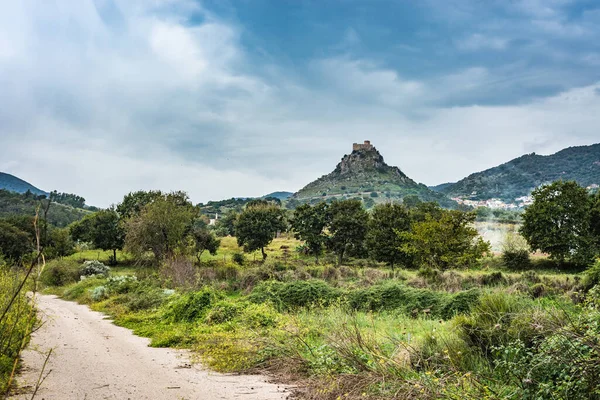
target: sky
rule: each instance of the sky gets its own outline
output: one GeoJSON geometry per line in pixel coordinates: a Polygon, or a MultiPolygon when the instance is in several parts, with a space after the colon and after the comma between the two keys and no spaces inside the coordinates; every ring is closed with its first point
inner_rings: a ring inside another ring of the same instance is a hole
{"type": "Polygon", "coordinates": [[[430,185],[453,181],[527,153],[550,154],[566,147],[600,142],[600,2],[594,0],[79,0],[0,0],[0,171],[13,174],[43,189],[80,194],[92,205],[105,206],[119,202],[129,191],[154,189],[187,191],[194,202],[268,194],[276,190],[297,191],[309,182],[332,171],[343,155],[350,152],[352,143],[370,139],[390,165],[397,165],[412,179],[430,185]]]}

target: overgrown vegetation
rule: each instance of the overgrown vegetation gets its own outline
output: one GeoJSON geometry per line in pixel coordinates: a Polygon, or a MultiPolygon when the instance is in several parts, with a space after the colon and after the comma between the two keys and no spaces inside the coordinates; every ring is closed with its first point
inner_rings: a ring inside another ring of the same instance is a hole
{"type": "MultiPolygon", "coordinates": [[[[565,207],[555,207],[562,197],[536,197],[536,204],[523,215],[526,222],[543,200],[556,217],[573,221],[573,216],[589,218],[586,227],[587,257],[576,259],[530,255],[531,238],[514,230],[505,239],[502,254],[493,254],[474,228],[476,213],[442,209],[437,205],[410,198],[403,204],[379,204],[369,213],[359,200],[338,200],[302,206],[291,214],[271,200],[249,201],[212,228],[197,206],[191,204],[185,193],[134,192],[113,209],[97,213],[63,231],[77,237],[77,252],[50,260],[39,278],[48,290],[112,315],[115,322],[151,339],[152,346],[186,347],[196,351],[205,363],[217,371],[237,372],[266,370],[297,383],[299,397],[307,399],[438,399],[478,398],[493,399],[600,399],[599,375],[600,369],[600,261],[596,261],[599,235],[595,229],[598,197],[586,197],[565,207]],[[234,232],[235,236],[216,237],[217,230],[234,232]],[[113,244],[121,236],[123,246],[113,244]]],[[[577,233],[563,232],[555,237],[581,240],[580,224],[562,224],[563,229],[578,229],[577,233]]],[[[31,257],[31,248],[21,251],[20,261],[31,257]]]]}

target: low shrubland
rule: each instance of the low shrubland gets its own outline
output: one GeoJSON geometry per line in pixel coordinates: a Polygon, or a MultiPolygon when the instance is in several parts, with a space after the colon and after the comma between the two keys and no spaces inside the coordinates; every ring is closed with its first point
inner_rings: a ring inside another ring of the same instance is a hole
{"type": "Polygon", "coordinates": [[[418,270],[391,270],[381,265],[348,261],[348,265],[314,264],[299,256],[287,258],[275,256],[262,263],[246,260],[243,266],[232,260],[207,259],[195,267],[183,286],[173,285],[173,269],[150,272],[129,267],[114,267],[106,274],[81,275],[82,264],[51,262],[43,275],[50,291],[61,293],[64,298],[90,304],[92,308],[110,314],[117,323],[151,339],[151,345],[190,348],[212,369],[227,372],[267,371],[298,383],[298,396],[310,399],[367,398],[565,398],[596,398],[598,363],[597,330],[600,322],[597,265],[582,275],[551,270],[521,271],[485,267],[497,261],[483,260],[480,269],[441,271],[429,268],[418,270]]]}

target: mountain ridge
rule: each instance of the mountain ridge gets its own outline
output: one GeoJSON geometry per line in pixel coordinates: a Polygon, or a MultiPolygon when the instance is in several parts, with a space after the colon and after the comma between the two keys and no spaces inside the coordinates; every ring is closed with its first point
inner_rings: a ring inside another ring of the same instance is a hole
{"type": "Polygon", "coordinates": [[[46,192],[34,186],[28,182],[11,174],[0,172],[0,188],[8,191],[22,194],[27,192],[28,190],[32,193],[38,195],[44,195],[48,196],[48,192],[46,192]]]}
{"type": "Polygon", "coordinates": [[[573,180],[584,187],[600,184],[600,143],[584,146],[571,146],[549,155],[539,155],[535,153],[526,154],[494,167],[478,172],[473,173],[456,182],[438,185],[431,188],[452,197],[468,197],[479,200],[498,198],[506,201],[529,195],[534,188],[559,180],[573,180]]]}

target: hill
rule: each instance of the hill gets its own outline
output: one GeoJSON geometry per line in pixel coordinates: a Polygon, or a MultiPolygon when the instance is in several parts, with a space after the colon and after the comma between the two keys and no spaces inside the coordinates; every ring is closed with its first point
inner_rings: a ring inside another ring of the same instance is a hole
{"type": "Polygon", "coordinates": [[[263,199],[270,198],[275,198],[280,200],[281,201],[287,200],[289,198],[293,195],[293,193],[284,191],[278,191],[266,195],[262,197],[263,199]]]}
{"type": "Polygon", "coordinates": [[[25,193],[28,191],[36,195],[48,195],[48,193],[41,190],[27,182],[19,178],[7,173],[0,172],[0,188],[9,191],[19,193],[25,193]]]}
{"type": "Polygon", "coordinates": [[[360,198],[368,209],[377,203],[402,199],[407,196],[413,195],[424,201],[435,201],[446,207],[454,207],[455,203],[442,194],[433,191],[426,186],[416,182],[408,177],[397,167],[387,165],[381,155],[374,146],[367,141],[363,144],[354,144],[352,153],[343,157],[341,161],[332,172],[310,183],[296,193],[289,199],[289,203],[315,203],[319,201],[331,201],[335,199],[360,198]]]}
{"type": "Polygon", "coordinates": [[[528,195],[538,186],[558,180],[573,180],[585,187],[600,184],[600,143],[588,146],[570,147],[551,155],[538,155],[534,153],[525,155],[498,166],[471,175],[453,184],[443,184],[436,187],[440,192],[452,197],[468,197],[474,200],[484,200],[492,198],[498,198],[505,201],[512,201],[516,198],[528,195]]]}
{"type": "MultiPolygon", "coordinates": [[[[41,199],[45,198],[44,195],[35,195],[31,193],[26,193],[22,194],[0,189],[0,218],[4,218],[16,216],[34,216],[37,208],[40,204],[41,199]]],[[[75,221],[82,219],[89,211],[53,202],[49,209],[48,216],[48,221],[51,225],[59,227],[64,227],[75,221]]]]}

